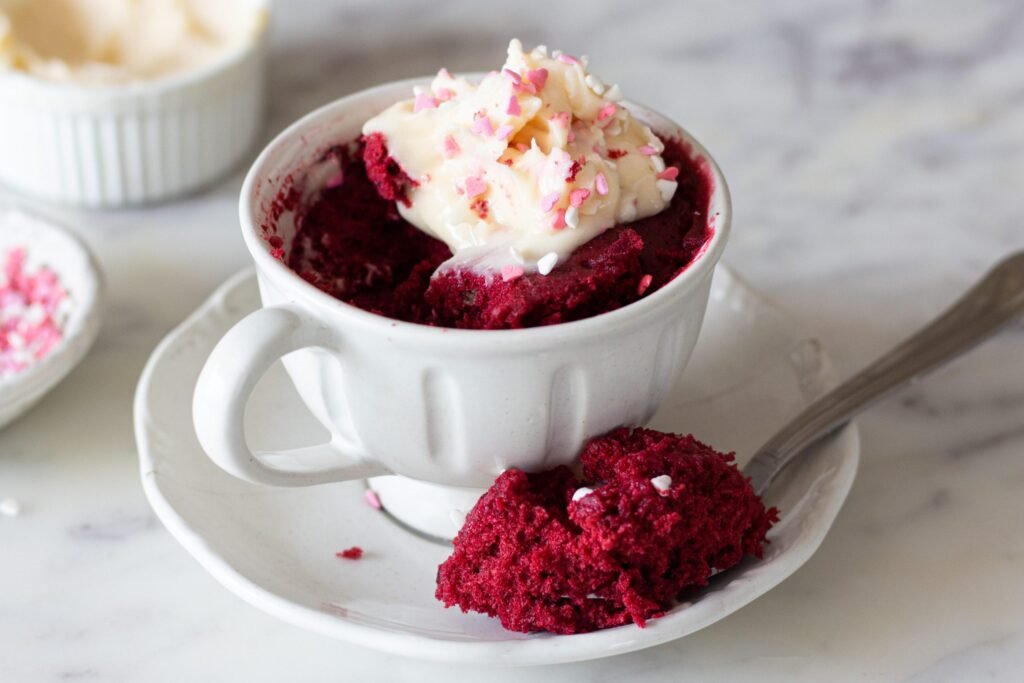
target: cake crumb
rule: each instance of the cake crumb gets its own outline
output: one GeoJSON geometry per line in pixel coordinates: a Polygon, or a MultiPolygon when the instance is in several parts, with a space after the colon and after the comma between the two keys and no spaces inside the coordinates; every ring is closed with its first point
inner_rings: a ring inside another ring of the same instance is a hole
{"type": "Polygon", "coordinates": [[[361,559],[364,553],[363,549],[359,546],[353,546],[342,551],[336,553],[336,557],[351,560],[357,560],[361,559]]]}

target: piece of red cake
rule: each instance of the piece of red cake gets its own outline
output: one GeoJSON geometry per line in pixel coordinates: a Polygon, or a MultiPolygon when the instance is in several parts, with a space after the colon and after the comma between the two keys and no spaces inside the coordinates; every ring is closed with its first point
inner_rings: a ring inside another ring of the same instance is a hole
{"type": "Polygon", "coordinates": [[[379,132],[363,137],[363,158],[367,176],[376,188],[379,195],[387,201],[400,201],[408,206],[407,192],[410,187],[414,187],[416,183],[408,176],[397,161],[389,155],[385,138],[379,132]]]}
{"type": "Polygon", "coordinates": [[[475,506],[455,540],[453,553],[438,569],[436,597],[447,605],[498,617],[507,629],[524,632],[544,631],[571,634],[633,623],[640,625],[670,609],[686,590],[706,585],[712,574],[736,565],[746,555],[761,557],[766,533],[777,518],[777,510],[766,508],[734,463],[732,454],[721,454],[693,438],[650,430],[621,428],[588,443],[582,455],[582,480],[565,467],[531,475],[515,469],[504,472],[475,506]]]}

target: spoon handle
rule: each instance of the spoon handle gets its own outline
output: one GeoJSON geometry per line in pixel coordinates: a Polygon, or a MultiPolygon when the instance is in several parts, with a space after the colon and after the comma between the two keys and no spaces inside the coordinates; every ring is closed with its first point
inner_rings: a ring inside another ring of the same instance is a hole
{"type": "Polygon", "coordinates": [[[756,493],[762,494],[777,475],[807,447],[833,432],[872,403],[905,384],[916,380],[993,335],[1024,310],[1024,250],[1009,256],[994,267],[951,307],[929,324],[842,384],[815,401],[763,445],[744,469],[756,493]]]}

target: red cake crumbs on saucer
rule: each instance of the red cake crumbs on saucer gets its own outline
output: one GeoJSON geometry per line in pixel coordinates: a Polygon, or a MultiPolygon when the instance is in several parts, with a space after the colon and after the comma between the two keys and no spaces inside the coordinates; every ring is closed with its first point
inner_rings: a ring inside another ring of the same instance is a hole
{"type": "Polygon", "coordinates": [[[436,597],[447,605],[498,617],[505,628],[522,632],[580,633],[632,623],[642,626],[669,610],[689,590],[705,586],[712,574],[736,565],[747,555],[761,557],[768,530],[778,518],[776,509],[767,509],[733,462],[734,455],[720,453],[691,437],[648,430],[621,428],[588,443],[581,457],[582,479],[563,466],[546,472],[528,474],[518,470],[506,470],[470,512],[454,543],[454,552],[438,569],[436,597]]]}
{"type": "Polygon", "coordinates": [[[653,216],[613,227],[581,246],[547,275],[525,272],[486,274],[463,268],[440,268],[452,253],[444,243],[420,231],[400,217],[395,202],[405,201],[407,189],[414,183],[388,153],[384,137],[374,133],[356,145],[331,149],[342,169],[343,183],[325,188],[305,211],[286,261],[290,267],[314,285],[345,302],[394,319],[444,327],[502,329],[538,326],[582,319],[617,309],[656,291],[689,266],[711,235],[707,212],[713,187],[709,169],[679,140],[666,139],[663,157],[668,167],[678,169],[678,187],[668,208],[653,216]]]}
{"type": "Polygon", "coordinates": [[[358,560],[362,558],[364,551],[360,546],[352,546],[352,547],[336,553],[336,557],[351,560],[358,560]]]}

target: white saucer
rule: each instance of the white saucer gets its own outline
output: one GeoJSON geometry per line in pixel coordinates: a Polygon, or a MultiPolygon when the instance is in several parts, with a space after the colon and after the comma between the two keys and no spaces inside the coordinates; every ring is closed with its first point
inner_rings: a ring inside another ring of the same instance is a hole
{"type": "MultiPolygon", "coordinates": [[[[783,511],[763,561],[750,561],[713,579],[711,586],[691,603],[681,605],[643,629],[631,626],[572,636],[528,635],[505,632],[495,620],[444,608],[433,598],[436,567],[448,554],[447,548],[410,533],[364,502],[364,484],[355,482],[302,489],[269,488],[237,480],[216,467],[201,450],[191,427],[191,397],[197,374],[214,344],[229,327],[260,304],[253,274],[247,271],[229,280],[215,295],[159,345],[143,373],[135,400],[135,421],[144,490],[157,515],[176,538],[223,585],[257,607],[307,629],[377,649],[415,658],[513,665],[529,665],[585,660],[646,648],[684,636],[717,621],[771,589],[800,567],[820,545],[851,486],[859,457],[859,439],[853,426],[807,457],[773,487],[768,500],[783,511]],[[356,544],[366,550],[361,561],[338,559],[334,553],[356,544]]],[[[796,325],[725,269],[718,269],[703,333],[683,379],[650,426],[664,430],[690,432],[723,450],[737,450],[741,461],[798,409],[832,383],[827,361],[818,342],[799,333],[796,325]]],[[[248,410],[250,440],[261,448],[295,446],[298,439],[312,444],[325,439],[325,433],[301,405],[279,366],[262,379],[248,410]]]]}

